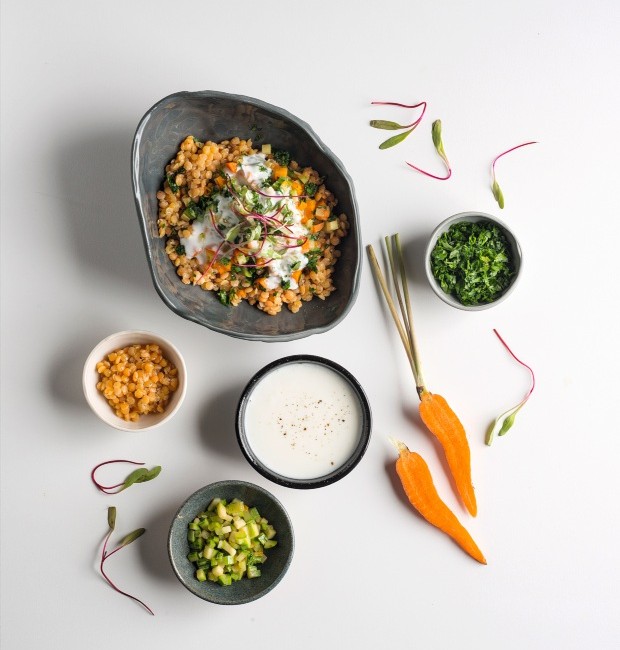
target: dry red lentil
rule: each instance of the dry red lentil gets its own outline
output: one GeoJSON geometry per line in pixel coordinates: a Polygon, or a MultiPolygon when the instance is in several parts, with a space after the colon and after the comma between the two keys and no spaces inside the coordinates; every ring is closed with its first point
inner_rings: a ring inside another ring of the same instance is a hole
{"type": "Polygon", "coordinates": [[[135,344],[113,351],[95,365],[100,377],[97,388],[105,397],[117,416],[127,421],[137,421],[141,415],[163,412],[172,394],[178,387],[178,372],[175,366],[163,356],[160,346],[156,344],[135,344]]]}

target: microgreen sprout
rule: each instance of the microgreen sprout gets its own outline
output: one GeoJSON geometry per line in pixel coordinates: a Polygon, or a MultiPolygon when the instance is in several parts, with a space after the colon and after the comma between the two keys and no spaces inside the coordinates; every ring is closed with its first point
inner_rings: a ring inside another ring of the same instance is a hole
{"type": "Polygon", "coordinates": [[[156,466],[149,470],[143,467],[136,469],[127,476],[123,482],[110,486],[105,486],[98,482],[95,476],[98,469],[105,465],[119,463],[126,463],[136,465],[144,465],[144,463],[120,459],[118,460],[111,460],[103,462],[94,467],[91,473],[91,478],[98,490],[107,494],[116,494],[126,489],[135,483],[141,483],[149,481],[157,477],[161,471],[161,466],[156,466]]]}
{"type": "Polygon", "coordinates": [[[535,376],[532,368],[519,359],[512,351],[511,349],[495,328],[493,331],[502,344],[513,358],[521,365],[529,371],[531,378],[531,385],[526,395],[520,402],[497,417],[489,428],[485,440],[486,444],[490,446],[492,442],[495,432],[498,428],[497,435],[503,437],[513,425],[517,414],[529,399],[535,387],[535,376]]]}
{"type": "Polygon", "coordinates": [[[140,528],[130,533],[121,539],[117,547],[111,551],[106,550],[110,538],[115,528],[116,516],[116,508],[112,506],[108,508],[108,532],[105,537],[100,562],[100,571],[103,577],[112,588],[119,593],[135,601],[141,605],[152,615],[154,615],[154,611],[141,600],[128,593],[123,591],[116,586],[104,571],[104,563],[108,558],[143,535],[145,531],[145,528],[140,528]]]}
{"type": "Polygon", "coordinates": [[[447,169],[447,173],[446,176],[438,176],[414,166],[412,163],[406,162],[407,165],[417,171],[425,175],[438,180],[446,180],[450,178],[452,173],[451,167],[443,146],[441,130],[441,120],[435,120],[432,125],[432,137],[433,143],[438,154],[444,163],[447,169]]]}
{"type": "Polygon", "coordinates": [[[504,197],[501,189],[496,179],[495,169],[495,165],[498,160],[505,155],[513,151],[522,147],[538,143],[535,141],[530,141],[511,148],[501,153],[493,159],[491,168],[492,174],[492,193],[501,210],[504,208],[504,197]]]}
{"type": "Polygon", "coordinates": [[[380,102],[372,101],[371,105],[380,105],[395,106],[403,108],[414,109],[422,106],[422,111],[418,118],[409,124],[402,125],[396,122],[384,120],[370,120],[370,127],[387,130],[393,130],[408,129],[407,131],[390,137],[379,145],[380,150],[386,149],[396,145],[403,141],[419,124],[422,120],[426,111],[427,102],[423,101],[417,104],[411,105],[395,102],[380,102]]]}

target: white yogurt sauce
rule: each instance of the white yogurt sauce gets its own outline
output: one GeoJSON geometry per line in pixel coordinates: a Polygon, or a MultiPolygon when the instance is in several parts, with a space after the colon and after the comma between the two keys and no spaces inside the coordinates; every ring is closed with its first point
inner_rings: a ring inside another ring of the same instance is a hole
{"type": "MultiPolygon", "coordinates": [[[[276,244],[269,239],[262,245],[261,256],[272,260],[267,264],[268,274],[265,278],[267,289],[276,289],[286,283],[289,288],[294,290],[298,288],[298,283],[292,276],[294,270],[304,269],[309,260],[302,252],[301,246],[286,248],[281,244],[305,239],[309,235],[308,231],[301,223],[302,215],[297,206],[297,200],[280,197],[290,194],[290,189],[283,189],[276,192],[271,186],[263,187],[263,182],[271,178],[271,170],[266,164],[266,158],[264,154],[259,153],[242,157],[236,174],[225,170],[227,176],[232,176],[243,185],[261,187],[261,192],[278,198],[271,198],[249,191],[249,198],[259,200],[266,208],[266,214],[279,208],[278,218],[282,219],[281,214],[285,209],[288,216],[286,225],[281,232],[288,237],[280,238],[276,244]]],[[[208,262],[206,250],[212,252],[218,251],[223,237],[214,227],[211,219],[207,217],[202,222],[196,221],[192,223],[190,236],[180,238],[180,242],[189,258],[196,257],[202,266],[208,262]]],[[[214,211],[214,218],[217,224],[227,229],[233,228],[241,221],[233,210],[234,198],[219,195],[217,207],[214,211]]],[[[247,248],[251,250],[258,250],[261,246],[259,241],[251,241],[247,248]]]]}
{"type": "Polygon", "coordinates": [[[342,375],[326,366],[310,362],[298,362],[284,365],[268,373],[254,388],[246,406],[244,421],[248,443],[258,459],[270,469],[285,477],[295,479],[311,479],[326,476],[341,466],[351,457],[361,438],[362,422],[362,411],[358,397],[351,385],[342,375]]]}

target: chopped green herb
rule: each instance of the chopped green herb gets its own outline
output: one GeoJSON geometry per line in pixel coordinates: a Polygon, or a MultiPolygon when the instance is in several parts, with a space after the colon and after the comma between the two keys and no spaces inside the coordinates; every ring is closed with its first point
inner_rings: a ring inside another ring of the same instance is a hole
{"type": "Polygon", "coordinates": [[[308,261],[306,267],[311,271],[317,271],[317,263],[320,256],[320,251],[309,251],[306,255],[308,261]]]}
{"type": "Polygon", "coordinates": [[[175,181],[176,177],[176,174],[172,174],[170,173],[166,175],[166,179],[171,190],[175,193],[179,191],[179,187],[176,183],[175,181]]]}
{"type": "Polygon", "coordinates": [[[497,299],[509,286],[514,275],[514,266],[508,241],[502,231],[490,221],[482,221],[475,223],[463,221],[452,225],[438,240],[431,254],[431,270],[443,291],[454,296],[464,305],[487,304],[497,299]]]}
{"type": "Polygon", "coordinates": [[[285,280],[284,278],[281,282],[281,285],[282,289],[286,290],[290,289],[290,280],[285,280]]]}
{"type": "Polygon", "coordinates": [[[185,247],[182,245],[180,244],[176,246],[175,251],[178,255],[185,255],[186,251],[185,252],[185,247]]]}
{"type": "Polygon", "coordinates": [[[304,188],[305,195],[311,198],[313,198],[314,197],[316,193],[318,188],[317,184],[310,182],[309,182],[305,184],[305,190],[304,188]]]}
{"type": "Polygon", "coordinates": [[[289,152],[282,150],[276,150],[274,153],[274,158],[279,165],[286,167],[289,165],[291,157],[289,152]]]}

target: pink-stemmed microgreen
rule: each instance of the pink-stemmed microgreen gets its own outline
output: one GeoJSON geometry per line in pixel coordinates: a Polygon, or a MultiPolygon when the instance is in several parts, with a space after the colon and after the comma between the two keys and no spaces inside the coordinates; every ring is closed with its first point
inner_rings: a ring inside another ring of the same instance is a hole
{"type": "Polygon", "coordinates": [[[116,516],[116,508],[112,506],[108,508],[108,532],[105,537],[103,545],[100,563],[100,572],[106,581],[115,591],[133,600],[143,606],[151,615],[155,615],[152,609],[141,600],[134,596],[122,590],[116,586],[106,573],[104,569],[104,564],[107,559],[120,550],[133,542],[144,534],[145,528],[140,528],[130,533],[121,539],[117,547],[113,550],[108,552],[107,547],[110,538],[115,528],[116,516]]]}
{"type": "Polygon", "coordinates": [[[369,123],[371,127],[386,130],[392,130],[409,129],[404,132],[391,137],[386,140],[379,145],[379,149],[383,150],[394,146],[400,143],[406,138],[415,130],[422,120],[426,111],[427,106],[427,102],[423,101],[417,104],[409,105],[397,102],[383,102],[373,101],[370,105],[377,105],[394,106],[411,109],[414,109],[422,106],[422,111],[418,118],[409,124],[402,125],[394,121],[382,120],[371,120],[369,123]]]}
{"type": "Polygon", "coordinates": [[[496,179],[495,167],[496,163],[500,158],[509,153],[523,147],[538,143],[535,141],[529,141],[531,142],[526,142],[511,148],[501,153],[493,159],[491,167],[492,177],[492,193],[500,208],[503,209],[505,204],[503,193],[496,179]]]}
{"type": "Polygon", "coordinates": [[[491,446],[495,431],[499,428],[497,435],[503,437],[513,425],[517,414],[529,399],[535,388],[535,376],[532,368],[517,357],[495,328],[492,330],[509,353],[518,363],[529,371],[531,379],[530,387],[524,398],[520,402],[497,417],[488,429],[485,441],[487,445],[491,446]]]}
{"type": "Polygon", "coordinates": [[[423,170],[409,162],[405,161],[407,165],[417,171],[429,177],[439,180],[447,180],[451,177],[452,173],[451,167],[444,149],[442,139],[441,124],[441,120],[435,120],[432,125],[432,139],[437,153],[444,163],[448,173],[444,176],[439,176],[423,170]]]}
{"type": "Polygon", "coordinates": [[[136,483],[141,483],[149,481],[157,477],[161,471],[161,466],[156,466],[149,470],[143,467],[135,470],[128,475],[123,482],[111,486],[107,486],[100,483],[95,476],[98,469],[106,465],[120,463],[126,463],[136,465],[143,465],[145,463],[122,459],[111,460],[100,463],[94,467],[91,473],[91,478],[98,490],[107,494],[116,494],[126,489],[136,483]]]}

